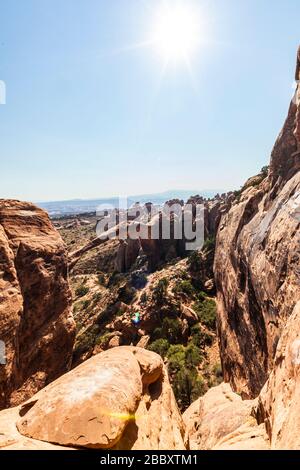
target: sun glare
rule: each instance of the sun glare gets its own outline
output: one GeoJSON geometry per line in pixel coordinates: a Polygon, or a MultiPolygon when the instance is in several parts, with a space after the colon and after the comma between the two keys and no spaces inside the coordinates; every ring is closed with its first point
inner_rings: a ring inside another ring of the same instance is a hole
{"type": "Polygon", "coordinates": [[[163,4],[159,9],[155,18],[154,37],[154,44],[165,61],[182,61],[190,58],[197,48],[199,44],[200,34],[201,34],[199,20],[197,12],[190,6],[186,3],[179,3],[171,2],[168,4],[163,4]]]}

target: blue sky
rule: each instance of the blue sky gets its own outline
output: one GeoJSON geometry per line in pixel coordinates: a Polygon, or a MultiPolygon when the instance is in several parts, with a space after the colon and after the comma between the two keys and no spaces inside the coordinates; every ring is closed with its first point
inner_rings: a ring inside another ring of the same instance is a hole
{"type": "Polygon", "coordinates": [[[186,4],[199,5],[207,27],[203,43],[192,58],[193,81],[184,64],[170,65],[162,78],[163,59],[153,47],[132,49],[128,46],[147,40],[154,14],[162,0],[0,0],[0,79],[5,81],[7,89],[7,104],[0,106],[0,196],[34,201],[105,197],[113,195],[151,193],[175,188],[182,189],[239,188],[247,178],[257,173],[268,161],[275,139],[283,124],[292,92],[296,52],[299,40],[300,0],[183,0],[186,4]]]}

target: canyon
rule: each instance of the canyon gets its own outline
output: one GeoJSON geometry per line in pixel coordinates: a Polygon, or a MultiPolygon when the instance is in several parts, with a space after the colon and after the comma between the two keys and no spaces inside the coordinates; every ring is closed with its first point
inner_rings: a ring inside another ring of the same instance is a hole
{"type": "MultiPolygon", "coordinates": [[[[95,235],[96,215],[82,215],[51,220],[44,211],[29,203],[0,199],[0,340],[5,343],[6,364],[0,366],[0,449],[24,449],[201,450],[239,450],[300,449],[300,336],[300,88],[299,84],[287,118],[273,149],[269,166],[247,181],[240,191],[208,200],[200,200],[205,206],[205,242],[202,249],[190,255],[184,252],[178,240],[116,240],[100,241],[95,235]]],[[[300,58],[298,53],[296,77],[299,81],[300,58]]],[[[189,202],[201,202],[195,196],[189,202]]]]}

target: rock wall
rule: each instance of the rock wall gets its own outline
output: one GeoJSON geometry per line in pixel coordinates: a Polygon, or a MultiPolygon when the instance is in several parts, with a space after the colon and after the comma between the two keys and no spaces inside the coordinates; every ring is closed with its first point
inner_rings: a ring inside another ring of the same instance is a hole
{"type": "Polygon", "coordinates": [[[300,123],[300,105],[292,102],[287,120],[273,149],[268,177],[260,183],[246,189],[228,213],[222,217],[218,232],[214,271],[216,280],[218,304],[218,328],[222,362],[225,380],[245,398],[254,398],[259,394],[273,368],[277,345],[283,330],[300,297],[300,237],[299,233],[300,221],[299,213],[300,199],[300,171],[299,161],[300,155],[295,131],[300,123]]]}
{"type": "Polygon", "coordinates": [[[0,340],[5,343],[6,364],[0,365],[0,408],[19,404],[60,375],[67,371],[70,363],[75,332],[75,327],[71,310],[72,300],[67,278],[67,259],[64,245],[60,236],[53,227],[46,213],[31,204],[8,200],[0,200],[0,340]]]}

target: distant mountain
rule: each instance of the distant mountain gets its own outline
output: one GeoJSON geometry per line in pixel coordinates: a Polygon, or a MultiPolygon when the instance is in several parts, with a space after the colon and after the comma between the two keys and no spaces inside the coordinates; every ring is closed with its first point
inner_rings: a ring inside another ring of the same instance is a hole
{"type": "Polygon", "coordinates": [[[214,197],[218,193],[222,193],[227,191],[216,189],[218,190],[170,190],[163,192],[159,193],[131,196],[130,198],[136,200],[140,202],[151,202],[156,203],[156,201],[163,202],[173,199],[177,198],[186,201],[192,196],[196,195],[200,195],[206,198],[210,198],[214,197]]]}
{"type": "MultiPolygon", "coordinates": [[[[37,205],[47,211],[51,217],[63,216],[81,214],[89,212],[95,212],[99,206],[112,207],[119,207],[119,197],[113,197],[111,198],[91,199],[87,200],[83,199],[78,199],[62,201],[40,202],[37,205]]],[[[149,202],[160,205],[169,200],[177,198],[185,201],[189,199],[189,196],[200,195],[206,198],[212,198],[218,193],[223,193],[227,191],[221,189],[217,190],[171,190],[160,193],[136,195],[128,197],[128,205],[130,206],[136,202],[144,203],[149,202]]],[[[125,208],[125,204],[123,204],[121,208],[125,208]]]]}

